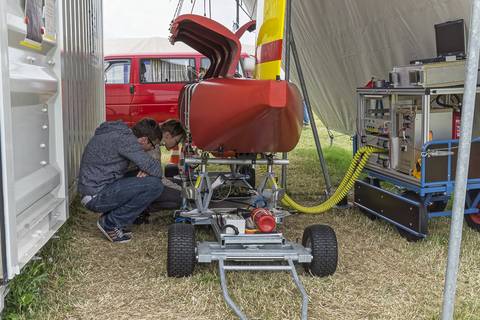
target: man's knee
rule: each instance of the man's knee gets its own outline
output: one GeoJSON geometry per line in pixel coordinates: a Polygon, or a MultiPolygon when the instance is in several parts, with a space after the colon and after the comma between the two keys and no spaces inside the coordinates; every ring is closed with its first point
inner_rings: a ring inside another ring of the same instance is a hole
{"type": "Polygon", "coordinates": [[[141,179],[145,179],[145,185],[146,191],[147,191],[152,194],[153,197],[157,196],[157,197],[161,194],[164,189],[164,186],[161,180],[162,179],[158,177],[148,176],[141,179]]]}

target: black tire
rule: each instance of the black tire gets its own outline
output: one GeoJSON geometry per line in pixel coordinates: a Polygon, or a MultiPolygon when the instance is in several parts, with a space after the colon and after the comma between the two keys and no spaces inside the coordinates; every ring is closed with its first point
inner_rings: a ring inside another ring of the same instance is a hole
{"type": "MultiPolygon", "coordinates": [[[[465,221],[469,227],[476,231],[480,232],[480,213],[478,214],[469,214],[464,216],[465,221]]],[[[469,190],[468,193],[470,197],[471,201],[473,201],[479,191],[477,190],[469,190]]]]}
{"type": "MultiPolygon", "coordinates": [[[[363,179],[363,181],[376,187],[382,187],[380,186],[380,182],[378,179],[374,178],[367,177],[363,179]]],[[[367,217],[371,220],[373,221],[377,219],[377,216],[376,216],[370,212],[360,207],[357,208],[367,217]]]]}
{"type": "Polygon", "coordinates": [[[170,225],[168,231],[167,267],[167,273],[169,277],[186,277],[192,275],[195,267],[196,257],[195,246],[196,248],[195,233],[194,226],[190,224],[181,224],[179,223],[170,225]]]}
{"type": "Polygon", "coordinates": [[[446,205],[447,207],[447,202],[441,201],[436,201],[432,203],[427,207],[428,212],[434,212],[445,211],[446,205]]]}
{"type": "Polygon", "coordinates": [[[336,234],[332,228],[326,225],[310,225],[304,231],[302,241],[303,246],[311,249],[312,261],[308,264],[304,264],[305,270],[314,276],[324,277],[331,275],[336,271],[338,260],[338,250],[336,234]]]}
{"type": "Polygon", "coordinates": [[[256,182],[255,179],[255,170],[251,165],[248,165],[240,167],[239,172],[239,173],[244,174],[249,176],[250,177],[246,180],[254,189],[255,187],[256,182]]]}

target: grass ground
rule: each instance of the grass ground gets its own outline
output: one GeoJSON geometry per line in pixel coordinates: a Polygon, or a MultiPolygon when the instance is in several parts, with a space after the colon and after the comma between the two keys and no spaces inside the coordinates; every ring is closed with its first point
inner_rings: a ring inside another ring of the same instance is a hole
{"type": "MultiPolygon", "coordinates": [[[[134,241],[124,245],[114,245],[103,239],[95,226],[96,215],[81,210],[76,204],[72,208],[72,219],[60,234],[60,240],[53,240],[42,253],[42,259],[29,266],[24,278],[18,278],[8,302],[8,317],[16,319],[236,319],[223,302],[216,265],[202,265],[197,267],[193,276],[185,279],[174,279],[166,277],[166,230],[171,221],[170,212],[159,213],[151,224],[137,227],[134,231],[134,241]],[[42,276],[31,286],[35,274],[42,276]]],[[[336,230],[339,246],[339,264],[336,274],[327,278],[314,278],[304,273],[300,276],[309,296],[309,319],[438,319],[441,307],[449,227],[449,219],[439,219],[430,221],[430,235],[426,240],[416,243],[409,243],[402,239],[393,228],[385,223],[370,220],[355,209],[334,209],[322,215],[292,215],[285,223],[287,237],[293,240],[301,238],[303,230],[308,225],[320,223],[331,225],[336,230]]],[[[229,273],[228,278],[230,293],[251,319],[300,319],[300,297],[289,275],[280,273],[229,273]]],[[[295,151],[290,154],[291,164],[288,173],[289,192],[296,200],[309,204],[319,201],[324,185],[310,130],[304,129],[301,141],[295,151]]],[[[465,226],[457,293],[456,319],[480,319],[480,279],[478,275],[480,235],[465,226]]],[[[349,137],[338,137],[331,148],[325,130],[321,130],[321,136],[333,184],[337,185],[352,157],[349,137]]]]}

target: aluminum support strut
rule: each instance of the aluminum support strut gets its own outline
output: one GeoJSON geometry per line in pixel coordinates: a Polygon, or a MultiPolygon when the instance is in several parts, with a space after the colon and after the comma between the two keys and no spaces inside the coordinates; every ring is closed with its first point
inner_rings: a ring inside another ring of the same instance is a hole
{"type": "Polygon", "coordinates": [[[472,3],[470,33],[466,65],[466,70],[465,85],[462,108],[461,126],[455,184],[453,209],[449,240],[449,246],[447,264],[445,284],[443,299],[442,320],[453,320],[457,277],[458,273],[463,221],[470,154],[472,133],[474,114],[480,45],[480,0],[474,0],[472,3]]]}
{"type": "MultiPolygon", "coordinates": [[[[285,52],[285,80],[290,81],[290,55],[291,49],[290,51],[291,44],[290,40],[291,28],[291,0],[287,0],[286,5],[285,28],[284,34],[285,52]]],[[[282,167],[281,172],[281,178],[280,183],[283,189],[287,192],[287,167],[282,167]]],[[[282,155],[282,159],[288,160],[288,153],[284,152],[282,155]]]]}
{"type": "Polygon", "coordinates": [[[318,156],[320,161],[322,171],[326,187],[326,192],[328,196],[331,191],[331,182],[326,163],[324,157],[315,121],[311,107],[310,101],[304,77],[303,72],[295,42],[293,31],[290,35],[290,39],[292,52],[295,64],[301,87],[302,92],[307,109],[310,120],[318,156]]]}

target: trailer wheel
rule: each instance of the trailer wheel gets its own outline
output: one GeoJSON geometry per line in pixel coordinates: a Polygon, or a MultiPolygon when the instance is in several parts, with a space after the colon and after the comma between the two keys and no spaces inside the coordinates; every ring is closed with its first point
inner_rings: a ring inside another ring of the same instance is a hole
{"type": "MultiPolygon", "coordinates": [[[[468,226],[474,230],[480,232],[480,213],[478,214],[469,214],[464,216],[464,218],[468,226]]],[[[477,193],[480,191],[476,190],[470,190],[469,193],[470,199],[474,200],[477,195],[477,193]]]]}
{"type": "Polygon", "coordinates": [[[304,269],[309,272],[314,276],[324,277],[332,274],[336,271],[338,260],[338,250],[336,234],[332,228],[326,225],[310,225],[304,231],[302,241],[303,246],[311,249],[311,253],[313,257],[311,262],[308,264],[304,264],[304,269]]]}
{"type": "Polygon", "coordinates": [[[196,257],[195,246],[196,246],[194,225],[177,223],[169,226],[168,233],[167,265],[167,273],[169,277],[184,277],[192,275],[195,267],[196,257]]]}

